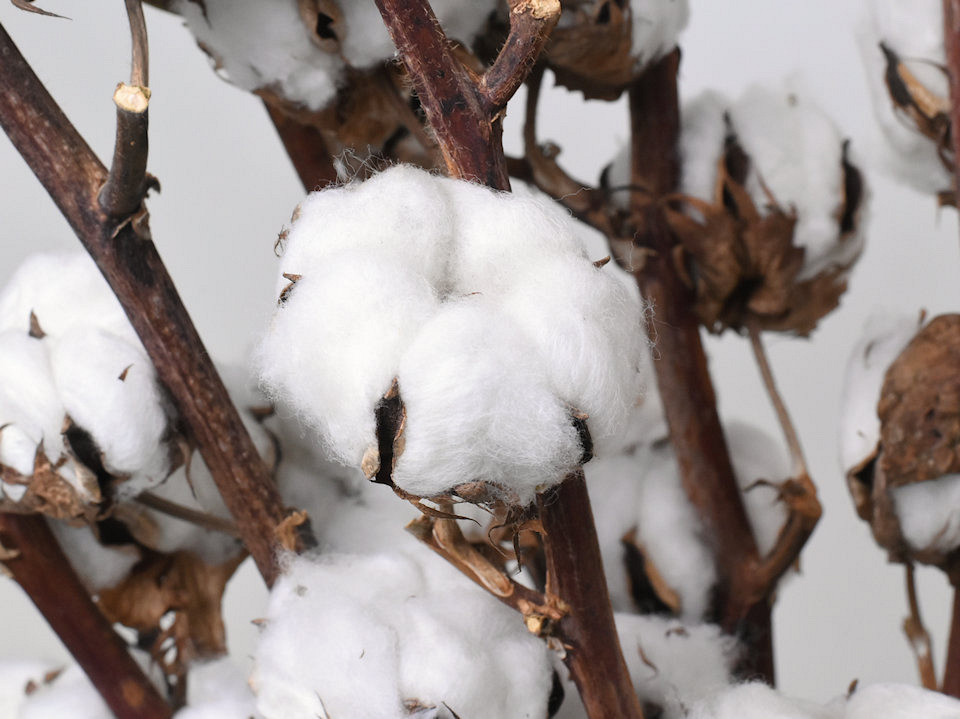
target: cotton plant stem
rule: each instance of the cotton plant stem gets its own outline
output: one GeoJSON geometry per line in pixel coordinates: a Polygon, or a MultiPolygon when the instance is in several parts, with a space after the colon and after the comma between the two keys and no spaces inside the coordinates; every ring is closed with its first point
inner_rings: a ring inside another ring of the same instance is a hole
{"type": "MultiPolygon", "coordinates": [[[[287,515],[268,468],[259,456],[180,299],[152,241],[132,218],[111,218],[101,207],[96,197],[108,173],[32,71],[4,29],[0,25],[0,123],[22,157],[47,190],[113,289],[157,370],[158,377],[170,393],[192,441],[196,444],[241,532],[244,541],[266,581],[271,584],[277,573],[275,532],[287,515]]],[[[296,550],[311,540],[304,532],[292,548],[296,550]]]]}
{"type": "Polygon", "coordinates": [[[960,0],[943,0],[944,47],[946,52],[947,70],[949,81],[949,91],[951,102],[950,122],[955,177],[954,182],[956,190],[960,193],[960,0]]]}
{"type": "Polygon", "coordinates": [[[588,717],[592,719],[622,719],[643,718],[643,712],[626,667],[615,626],[585,479],[581,469],[566,478],[556,489],[538,497],[547,567],[547,595],[561,598],[570,610],[560,621],[559,634],[566,648],[564,660],[579,691],[588,717]]]}
{"type": "Polygon", "coordinates": [[[303,124],[285,114],[265,101],[264,105],[303,186],[309,192],[337,182],[338,177],[336,169],[321,132],[317,128],[303,124]]]}
{"type": "Polygon", "coordinates": [[[944,693],[954,697],[960,698],[960,588],[954,585],[954,591],[950,631],[949,635],[943,681],[940,690],[944,693]]]}
{"type": "Polygon", "coordinates": [[[14,556],[3,560],[3,564],[41,613],[87,675],[117,719],[166,719],[172,716],[172,710],[129,653],[127,647],[95,604],[72,568],[42,517],[5,514],[0,514],[0,545],[14,556]]]}
{"type": "Polygon", "coordinates": [[[938,687],[932,651],[931,639],[923,623],[920,611],[916,588],[913,564],[908,562],[905,566],[905,583],[908,601],[909,614],[903,623],[903,629],[909,641],[915,656],[921,682],[924,688],[936,691],[938,687]]]}
{"type": "Polygon", "coordinates": [[[149,182],[146,172],[148,152],[148,110],[150,95],[148,84],[148,42],[145,21],[140,0],[125,0],[131,33],[132,54],[130,83],[119,83],[113,97],[117,110],[117,126],[114,152],[109,174],[99,194],[99,202],[104,211],[111,217],[125,217],[135,212],[141,205],[149,182]]]}
{"type": "MultiPolygon", "coordinates": [[[[680,169],[676,149],[679,132],[679,109],[676,79],[680,53],[676,51],[651,66],[629,89],[629,104],[631,123],[631,215],[638,232],[633,242],[644,254],[631,268],[644,298],[653,305],[654,315],[648,327],[661,359],[653,363],[684,490],[704,523],[711,540],[718,579],[716,615],[725,630],[747,637],[764,635],[750,630],[748,616],[755,618],[757,610],[750,611],[765,598],[754,579],[760,560],[716,409],[716,400],[690,292],[681,280],[673,264],[674,241],[658,199],[675,191],[680,169]]],[[[744,671],[772,682],[773,666],[745,666],[744,671]]],[[[748,658],[770,656],[769,648],[749,647],[748,658]]]]}

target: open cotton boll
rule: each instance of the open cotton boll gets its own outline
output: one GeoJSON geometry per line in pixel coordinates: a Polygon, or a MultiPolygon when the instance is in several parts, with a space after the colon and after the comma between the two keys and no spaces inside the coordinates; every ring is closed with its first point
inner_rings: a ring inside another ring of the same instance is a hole
{"type": "Polygon", "coordinates": [[[765,555],[771,551],[788,516],[786,504],[781,501],[777,487],[755,484],[759,479],[776,485],[790,478],[790,465],[789,458],[783,445],[761,429],[741,422],[731,421],[725,427],[731,461],[741,490],[745,508],[760,554],[765,555]]]}
{"type": "MultiPolygon", "coordinates": [[[[805,701],[788,698],[765,684],[758,682],[754,682],[730,687],[698,702],[691,709],[688,715],[689,719],[844,719],[845,715],[843,708],[832,704],[826,707],[805,701]]],[[[876,719],[889,717],[883,710],[872,716],[876,719]]]]}
{"type": "Polygon", "coordinates": [[[42,442],[45,453],[55,462],[61,456],[63,449],[61,430],[65,413],[62,402],[57,394],[44,341],[29,336],[25,331],[7,330],[0,333],[0,434],[0,464],[8,466],[24,476],[32,475],[37,449],[42,442]]]}
{"type": "MultiPolygon", "coordinates": [[[[438,178],[423,170],[407,165],[397,165],[361,182],[353,182],[312,193],[301,203],[285,240],[277,291],[278,295],[289,282],[282,274],[305,275],[319,268],[328,257],[345,250],[364,249],[405,266],[413,266],[436,287],[442,286],[448,268],[453,228],[453,212],[440,189],[442,184],[438,178]]],[[[377,13],[373,2],[368,5],[377,13]]]]}
{"type": "Polygon", "coordinates": [[[48,335],[56,337],[78,326],[93,325],[113,333],[139,346],[139,340],[116,298],[93,261],[86,252],[79,251],[37,253],[29,256],[18,268],[0,293],[0,330],[15,330],[26,333],[31,329],[30,318],[31,312],[35,315],[42,331],[48,335]]]}
{"type": "Polygon", "coordinates": [[[843,164],[844,140],[835,124],[822,110],[789,87],[776,89],[754,86],[746,91],[729,109],[731,123],[741,145],[753,162],[745,185],[759,208],[770,204],[765,187],[783,209],[794,208],[798,216],[793,238],[795,246],[805,249],[803,266],[798,276],[799,280],[808,279],[833,266],[846,266],[858,255],[862,247],[861,237],[839,243],[838,217],[845,194],[843,164]]]}
{"type": "Polygon", "coordinates": [[[939,96],[947,109],[949,93],[943,32],[942,5],[938,0],[918,0],[908,3],[891,0],[874,0],[866,5],[862,26],[857,36],[875,116],[885,140],[881,150],[881,165],[894,176],[921,192],[935,193],[949,189],[953,184],[953,173],[942,161],[936,142],[922,134],[911,119],[896,110],[886,81],[887,59],[880,46],[881,42],[898,55],[908,70],[932,95],[939,96]]]}
{"type": "Polygon", "coordinates": [[[174,715],[175,719],[262,719],[255,709],[255,698],[248,685],[245,676],[228,656],[210,661],[195,662],[191,664],[187,681],[187,706],[174,715]]]}
{"type": "Polygon", "coordinates": [[[11,719],[18,716],[19,709],[28,698],[27,689],[32,686],[38,686],[43,683],[45,677],[50,672],[56,670],[50,664],[36,660],[0,659],[0,717],[11,719]]]}
{"type": "Polygon", "coordinates": [[[114,587],[127,576],[132,568],[141,558],[140,551],[132,545],[123,545],[109,546],[99,543],[89,526],[74,527],[65,522],[47,518],[47,523],[72,566],[89,591],[95,594],[101,590],[114,587]]]}
{"type": "Polygon", "coordinates": [[[552,669],[545,645],[527,632],[521,618],[460,576],[455,585],[442,578],[437,583],[432,571],[400,552],[370,556],[340,555],[294,559],[273,589],[252,680],[259,710],[266,719],[313,719],[317,716],[388,719],[409,716],[405,705],[440,706],[445,702],[457,715],[508,719],[545,716],[552,669]]]}
{"type": "Polygon", "coordinates": [[[21,704],[17,719],[50,719],[50,717],[71,717],[71,719],[113,719],[114,716],[87,677],[77,665],[72,664],[52,682],[40,684],[37,689],[21,704]]]}
{"type": "Polygon", "coordinates": [[[664,719],[681,719],[686,716],[686,707],[730,683],[732,667],[738,656],[739,647],[735,639],[723,634],[719,627],[706,624],[685,624],[670,618],[617,613],[615,619],[621,646],[636,692],[643,703],[649,702],[664,708],[664,719]]]}
{"type": "Polygon", "coordinates": [[[51,342],[50,362],[54,378],[67,415],[91,436],[100,452],[104,468],[113,475],[130,475],[128,480],[115,484],[119,498],[133,496],[163,480],[169,469],[168,449],[163,441],[168,429],[166,403],[161,395],[152,363],[139,347],[109,332],[90,327],[81,327],[68,331],[51,342]]]}
{"type": "Polygon", "coordinates": [[[841,399],[840,432],[839,440],[841,468],[845,473],[858,468],[875,455],[880,438],[880,421],[877,414],[877,407],[885,375],[889,367],[917,332],[921,324],[918,317],[910,317],[877,314],[867,320],[864,332],[851,353],[847,366],[841,399]]]}
{"type": "Polygon", "coordinates": [[[398,373],[400,394],[406,407],[405,446],[392,474],[397,486],[422,497],[445,493],[458,484],[481,480],[500,486],[512,493],[521,505],[531,502],[539,488],[557,483],[578,464],[582,449],[568,409],[548,385],[542,357],[509,318],[498,311],[496,305],[480,295],[445,304],[423,327],[403,356],[398,373]]]}
{"type": "Polygon", "coordinates": [[[920,551],[930,549],[946,553],[960,546],[960,475],[952,474],[935,479],[892,488],[891,492],[902,535],[913,549],[920,551]]]}
{"type": "Polygon", "coordinates": [[[885,683],[858,688],[847,701],[843,719],[914,719],[918,717],[925,719],[954,719],[960,716],[960,700],[941,693],[906,684],[885,683]]]}
{"type": "Polygon", "coordinates": [[[284,401],[317,429],[337,460],[359,467],[365,450],[375,441],[374,409],[396,376],[400,355],[438,305],[434,292],[423,276],[373,252],[357,250],[337,254],[299,279],[276,312],[258,351],[257,362],[263,387],[276,399],[284,401]]]}
{"type": "Polygon", "coordinates": [[[676,47],[679,35],[686,26],[689,18],[689,9],[687,0],[630,0],[630,7],[632,23],[631,48],[631,55],[635,58],[638,69],[655,61],[670,52],[676,47]]]}
{"type": "Polygon", "coordinates": [[[246,90],[277,88],[284,98],[313,110],[322,109],[334,96],[345,64],[339,55],[321,50],[310,38],[310,30],[302,20],[295,0],[205,0],[202,4],[188,0],[176,0],[173,10],[183,17],[200,45],[212,54],[219,70],[234,84],[246,90]]]}
{"type": "Polygon", "coordinates": [[[638,295],[629,293],[621,282],[606,271],[580,258],[567,256],[549,258],[525,272],[499,301],[503,309],[532,341],[539,353],[554,391],[574,408],[589,415],[587,423],[600,455],[616,439],[630,411],[639,399],[644,379],[640,373],[642,354],[648,350],[643,325],[643,310],[638,295]]]}

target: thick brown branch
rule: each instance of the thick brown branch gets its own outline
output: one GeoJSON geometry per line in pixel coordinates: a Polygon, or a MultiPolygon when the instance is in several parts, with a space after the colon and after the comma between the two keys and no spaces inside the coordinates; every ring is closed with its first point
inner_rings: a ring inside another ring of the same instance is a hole
{"type": "Polygon", "coordinates": [[[948,695],[960,698],[960,589],[954,586],[954,591],[950,633],[948,643],[945,669],[941,691],[948,695]]]}
{"type": "Polygon", "coordinates": [[[547,566],[547,595],[559,598],[570,610],[560,621],[559,634],[566,648],[564,660],[579,691],[589,719],[619,719],[642,718],[643,714],[624,661],[615,626],[588,494],[582,469],[569,476],[556,488],[538,498],[547,566]]]}
{"type": "Polygon", "coordinates": [[[960,0],[943,0],[944,46],[945,46],[951,99],[950,126],[951,142],[954,160],[955,186],[960,193],[960,0]]]}
{"type": "Polygon", "coordinates": [[[338,178],[336,169],[321,132],[313,126],[302,124],[268,103],[263,103],[305,190],[310,192],[336,182],[338,178]]]}
{"type": "Polygon", "coordinates": [[[131,218],[112,219],[101,208],[96,197],[108,173],[39,81],[4,29],[0,26],[0,125],[53,199],[113,289],[154,364],[161,382],[167,387],[191,437],[201,453],[263,576],[270,583],[277,573],[274,530],[284,519],[285,511],[266,464],[261,460],[203,345],[152,242],[140,233],[131,218]]]}
{"type": "Polygon", "coordinates": [[[654,316],[648,328],[662,358],[655,363],[656,376],[684,488],[711,536],[719,582],[717,615],[727,631],[737,630],[752,606],[764,597],[753,579],[759,564],[758,550],[748,521],[716,409],[716,401],[690,292],[679,276],[673,263],[674,241],[657,199],[675,191],[679,173],[676,146],[679,130],[679,110],[676,79],[680,54],[675,51],[650,67],[630,88],[632,174],[631,211],[634,224],[639,230],[634,242],[648,254],[641,266],[632,268],[644,297],[654,306],[654,316]]]}
{"type": "Polygon", "coordinates": [[[0,545],[14,555],[2,561],[74,657],[118,719],[167,719],[173,712],[130,655],[126,646],[94,603],[70,565],[42,517],[0,514],[0,545]]]}
{"type": "Polygon", "coordinates": [[[481,78],[480,88],[488,113],[495,114],[503,109],[531,71],[560,16],[561,8],[559,0],[509,0],[510,30],[504,46],[494,62],[481,78]]]}
{"type": "Polygon", "coordinates": [[[500,121],[490,118],[474,77],[452,53],[449,42],[439,25],[427,0],[377,0],[377,5],[393,40],[402,58],[431,128],[435,135],[450,176],[473,180],[498,189],[509,189],[509,181],[501,145],[502,128],[500,121]]]}

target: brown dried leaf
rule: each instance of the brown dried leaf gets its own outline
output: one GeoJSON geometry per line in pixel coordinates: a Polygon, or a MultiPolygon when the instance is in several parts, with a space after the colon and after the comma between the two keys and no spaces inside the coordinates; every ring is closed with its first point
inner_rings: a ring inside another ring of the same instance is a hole
{"type": "Polygon", "coordinates": [[[936,143],[945,165],[952,170],[952,149],[950,145],[950,116],[951,104],[949,98],[940,96],[928,89],[909,69],[894,50],[882,42],[879,46],[885,57],[886,63],[885,80],[891,100],[895,109],[906,115],[913,123],[919,132],[936,143]]]}
{"type": "Polygon", "coordinates": [[[943,475],[960,471],[960,315],[950,314],[936,317],[919,332],[887,371],[877,411],[881,422],[881,452],[879,463],[889,485],[895,487],[915,482],[935,479],[943,475]]]}
{"type": "Polygon", "coordinates": [[[19,9],[28,12],[38,14],[44,16],[65,19],[69,19],[64,16],[44,10],[32,4],[35,0],[11,0],[12,4],[19,9]]]}
{"type": "Polygon", "coordinates": [[[295,551],[300,544],[300,538],[302,533],[305,529],[309,531],[309,518],[307,512],[300,510],[293,510],[276,527],[274,530],[275,537],[280,546],[291,552],[295,551]]]}
{"type": "MultiPolygon", "coordinates": [[[[26,486],[26,490],[22,497],[16,502],[8,498],[0,499],[0,511],[28,514],[40,513],[52,518],[65,520],[80,519],[92,521],[100,515],[102,509],[96,501],[85,502],[75,487],[57,472],[64,460],[55,465],[47,457],[41,444],[35,455],[33,473],[28,476],[21,475],[11,467],[0,464],[0,480],[6,484],[26,486]]],[[[74,466],[78,473],[84,468],[77,462],[74,466]]]]}

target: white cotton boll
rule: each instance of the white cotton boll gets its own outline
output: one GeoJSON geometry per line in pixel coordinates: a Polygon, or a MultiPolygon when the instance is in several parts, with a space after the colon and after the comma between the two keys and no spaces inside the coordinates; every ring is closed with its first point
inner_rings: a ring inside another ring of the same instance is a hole
{"type": "Polygon", "coordinates": [[[333,98],[345,63],[338,55],[322,51],[310,38],[310,30],[302,20],[295,0],[206,0],[202,4],[186,0],[176,0],[173,10],[182,16],[199,43],[215,56],[230,82],[246,90],[277,88],[284,98],[318,111],[333,98]]]}
{"type": "MultiPolygon", "coordinates": [[[[695,704],[687,716],[691,719],[843,719],[848,716],[841,710],[832,706],[824,707],[805,701],[788,698],[765,684],[757,682],[733,686],[695,704]]],[[[872,715],[872,719],[886,718],[888,714],[882,712],[872,715]]]]}
{"type": "Polygon", "coordinates": [[[53,717],[69,717],[73,719],[113,719],[114,716],[89,680],[80,668],[75,664],[70,666],[50,684],[43,684],[23,702],[16,719],[49,719],[53,717]]]}
{"type": "Polygon", "coordinates": [[[191,664],[187,681],[187,706],[174,715],[175,719],[261,719],[255,708],[255,698],[248,685],[245,676],[229,657],[224,657],[208,661],[195,662],[191,664]]]}
{"type": "Polygon", "coordinates": [[[857,689],[847,702],[843,719],[915,719],[919,717],[926,719],[957,719],[960,715],[960,700],[941,693],[906,684],[876,684],[857,689]]]}
{"type": "Polygon", "coordinates": [[[526,631],[521,618],[432,556],[430,565],[422,565],[409,556],[396,552],[388,555],[333,555],[294,559],[273,590],[252,680],[259,710],[266,719],[314,719],[318,716],[382,719],[408,716],[404,702],[449,706],[463,717],[480,716],[498,719],[544,716],[550,685],[550,660],[544,644],[526,631]]]}
{"type": "Polygon", "coordinates": [[[880,423],[877,413],[877,405],[886,371],[920,328],[919,318],[880,314],[869,317],[862,336],[852,351],[847,365],[841,400],[840,431],[840,456],[841,468],[845,473],[859,466],[874,454],[880,439],[880,423]]]}
{"type": "Polygon", "coordinates": [[[117,335],[138,346],[139,340],[116,298],[93,261],[86,252],[80,251],[36,253],[27,258],[18,268],[0,293],[0,330],[15,330],[26,333],[30,330],[30,314],[34,313],[42,330],[48,335],[56,337],[73,328],[84,325],[93,325],[117,335]]]}
{"type": "Polygon", "coordinates": [[[257,353],[262,386],[276,399],[285,401],[322,435],[334,456],[344,463],[359,467],[365,450],[376,441],[374,409],[396,376],[400,354],[439,305],[430,284],[420,275],[372,252],[354,251],[340,253],[303,275],[290,292],[284,305],[278,308],[257,353]]]}
{"type": "Polygon", "coordinates": [[[65,412],[56,391],[45,342],[31,337],[25,331],[9,330],[0,332],[0,375],[3,379],[0,392],[0,462],[25,476],[32,475],[37,448],[42,442],[45,453],[54,463],[61,456],[63,449],[61,433],[65,412]]]}
{"type": "Polygon", "coordinates": [[[950,474],[935,479],[909,484],[892,489],[892,495],[902,534],[912,548],[916,550],[935,550],[939,552],[948,552],[960,545],[960,474],[950,474]]]}
{"type": "Polygon", "coordinates": [[[597,268],[590,262],[568,256],[548,259],[527,273],[499,300],[503,309],[532,341],[539,353],[554,391],[574,408],[589,415],[587,424],[600,455],[616,441],[629,412],[639,400],[644,379],[640,373],[640,366],[647,344],[643,323],[643,309],[638,297],[626,291],[623,284],[604,268],[597,268]]]}
{"type": "Polygon", "coordinates": [[[100,451],[105,470],[115,475],[130,475],[130,479],[116,484],[118,498],[133,496],[163,480],[169,469],[168,449],[163,441],[168,424],[165,408],[152,363],[140,348],[111,333],[90,327],[81,327],[66,332],[51,343],[50,361],[54,378],[66,412],[76,424],[90,434],[100,451]]]}
{"type": "Polygon", "coordinates": [[[682,163],[681,192],[712,202],[716,194],[718,165],[728,132],[724,116],[731,104],[727,97],[709,89],[683,105],[680,141],[680,152],[682,163]]]}
{"type": "Polygon", "coordinates": [[[935,143],[921,134],[910,119],[895,111],[885,80],[887,61],[880,47],[881,41],[898,54],[911,73],[929,90],[942,98],[949,98],[948,78],[943,69],[946,63],[943,32],[942,5],[938,0],[919,0],[907,3],[897,0],[875,0],[866,5],[866,13],[858,39],[875,115],[886,142],[881,150],[881,164],[893,175],[921,192],[934,193],[949,189],[953,183],[952,171],[944,166],[935,143]]]}
{"type": "Polygon", "coordinates": [[[393,480],[406,491],[422,496],[438,495],[461,483],[484,480],[510,489],[522,505],[531,502],[539,488],[554,484],[575,467],[583,451],[567,407],[556,397],[546,381],[543,360],[515,325],[482,295],[447,304],[424,326],[400,362],[399,387],[406,409],[405,448],[394,469],[393,480]]]}
{"type": "Polygon", "coordinates": [[[808,279],[829,268],[848,264],[860,253],[862,237],[839,242],[838,212],[844,200],[843,138],[833,121],[811,101],[800,96],[790,87],[773,89],[755,86],[746,91],[730,108],[731,123],[741,145],[751,159],[751,167],[746,186],[759,209],[770,205],[764,185],[783,210],[796,209],[797,219],[794,234],[794,245],[805,249],[804,264],[797,279],[808,279]]]}
{"type": "Polygon", "coordinates": [[[776,487],[754,484],[760,479],[777,485],[790,477],[790,462],[784,445],[759,428],[739,422],[733,421],[726,425],[726,434],[731,461],[742,495],[748,518],[761,556],[771,551],[788,516],[788,511],[784,502],[780,500],[779,491],[776,487]]]}
{"type": "Polygon", "coordinates": [[[666,719],[682,719],[685,715],[685,707],[729,684],[731,680],[731,671],[738,654],[738,645],[735,639],[723,634],[719,627],[706,624],[685,624],[671,618],[617,613],[615,619],[621,646],[635,689],[642,702],[652,702],[664,708],[666,719]]]}
{"type": "Polygon", "coordinates": [[[557,210],[552,199],[530,193],[513,194],[500,192],[463,180],[445,180],[438,186],[448,194],[455,213],[455,247],[451,274],[452,292],[460,294],[483,293],[492,297],[516,286],[531,272],[537,272],[549,259],[560,256],[588,259],[579,235],[581,231],[573,218],[557,210]]]}
{"type": "Polygon", "coordinates": [[[632,20],[631,55],[635,58],[638,69],[658,59],[673,50],[677,43],[679,35],[687,25],[689,14],[688,0],[629,0],[632,20]]]}
{"type": "Polygon", "coordinates": [[[28,698],[26,690],[30,686],[38,686],[43,683],[45,675],[54,669],[50,664],[36,660],[0,659],[0,717],[11,719],[18,716],[19,709],[28,698]]]}
{"type": "MultiPolygon", "coordinates": [[[[363,249],[405,266],[414,266],[438,289],[445,282],[452,242],[453,214],[441,189],[443,183],[429,172],[407,165],[396,165],[362,182],[354,182],[312,193],[300,204],[297,218],[286,237],[277,288],[278,295],[289,282],[282,274],[305,275],[319,267],[328,258],[344,250],[363,249]]],[[[377,13],[374,3],[369,5],[377,13]]]]}
{"type": "Polygon", "coordinates": [[[47,518],[47,523],[72,566],[89,591],[93,593],[116,586],[127,576],[132,568],[141,558],[140,551],[132,545],[107,546],[100,543],[89,526],[73,527],[65,522],[47,518]]]}

